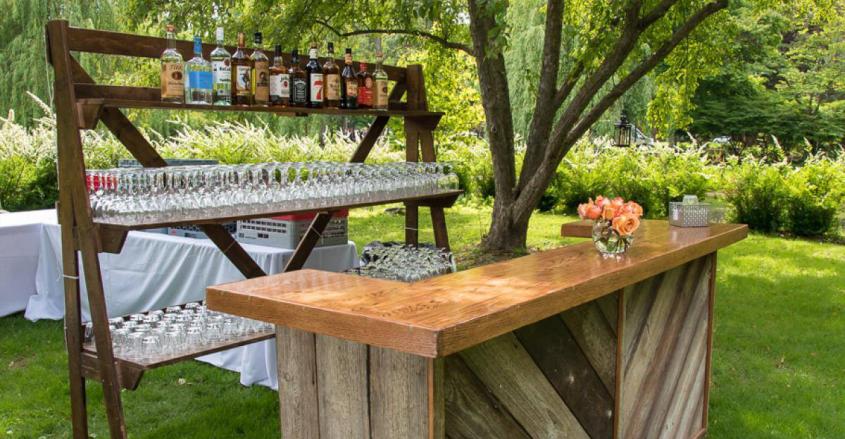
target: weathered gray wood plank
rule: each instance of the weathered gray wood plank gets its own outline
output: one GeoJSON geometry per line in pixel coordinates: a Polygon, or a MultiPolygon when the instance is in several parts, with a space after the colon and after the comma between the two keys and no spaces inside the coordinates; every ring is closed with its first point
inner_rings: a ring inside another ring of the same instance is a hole
{"type": "Polygon", "coordinates": [[[608,323],[596,300],[595,301],[587,303],[561,314],[562,319],[600,378],[603,384],[610,395],[615,394],[616,338],[615,331],[608,323]]]}
{"type": "Polygon", "coordinates": [[[329,336],[316,335],[316,351],[319,403],[320,439],[370,439],[367,374],[367,346],[329,336]]]}
{"type": "Polygon", "coordinates": [[[429,384],[428,367],[431,360],[422,357],[384,348],[370,347],[370,397],[371,439],[414,438],[425,439],[429,438],[429,384]]]}
{"type": "Polygon", "coordinates": [[[315,342],[314,334],[281,326],[276,326],[276,338],[281,427],[282,437],[286,439],[293,439],[300,438],[307,439],[319,437],[319,416],[317,386],[315,342]]]}
{"type": "Polygon", "coordinates": [[[469,368],[487,387],[533,438],[585,438],[589,437],[578,421],[517,339],[513,333],[508,333],[459,353],[469,368]]]}

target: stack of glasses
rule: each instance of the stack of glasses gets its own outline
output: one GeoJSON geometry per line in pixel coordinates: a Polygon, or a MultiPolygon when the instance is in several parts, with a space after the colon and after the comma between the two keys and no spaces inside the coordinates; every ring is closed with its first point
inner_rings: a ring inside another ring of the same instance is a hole
{"type": "Polygon", "coordinates": [[[87,174],[92,210],[97,221],[119,224],[138,224],[197,219],[212,217],[227,217],[274,212],[310,210],[361,203],[374,203],[395,199],[436,194],[457,189],[458,181],[452,165],[444,163],[412,163],[408,162],[381,164],[315,162],[311,163],[268,163],[241,165],[174,166],[159,168],[91,170],[87,174]]]}
{"type": "MultiPolygon", "coordinates": [[[[239,338],[274,330],[271,324],[208,310],[204,303],[192,302],[183,306],[172,306],[165,309],[109,319],[110,331],[116,356],[137,361],[151,361],[162,357],[175,356],[239,338]]],[[[89,322],[87,333],[91,329],[89,322]]]]}
{"type": "Polygon", "coordinates": [[[418,281],[454,271],[454,266],[452,255],[448,250],[425,247],[419,247],[407,245],[397,245],[393,246],[376,246],[365,249],[362,255],[365,264],[360,267],[349,270],[346,272],[368,277],[407,282],[418,281]]]}

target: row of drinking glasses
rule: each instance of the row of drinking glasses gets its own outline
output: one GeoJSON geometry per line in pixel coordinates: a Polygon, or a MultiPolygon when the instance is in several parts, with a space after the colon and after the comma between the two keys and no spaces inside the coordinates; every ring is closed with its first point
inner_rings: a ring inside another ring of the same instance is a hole
{"type": "Polygon", "coordinates": [[[368,277],[409,282],[414,282],[454,271],[454,265],[452,255],[448,250],[405,245],[401,246],[379,246],[367,248],[362,255],[362,259],[366,262],[361,267],[348,271],[354,274],[368,277]]]}
{"type": "Polygon", "coordinates": [[[87,177],[92,209],[95,217],[102,222],[132,224],[254,214],[263,212],[317,209],[334,206],[380,201],[432,194],[457,189],[458,178],[449,163],[415,163],[407,162],[380,164],[325,162],[307,163],[268,163],[241,165],[216,165],[174,166],[159,168],[124,168],[87,171],[87,177]]]}
{"type": "Polygon", "coordinates": [[[202,347],[272,330],[272,325],[262,322],[208,310],[202,302],[193,302],[182,306],[172,306],[162,310],[158,310],[109,319],[109,325],[115,354],[120,357],[138,361],[151,360],[165,356],[177,355],[190,352],[202,347]]]}

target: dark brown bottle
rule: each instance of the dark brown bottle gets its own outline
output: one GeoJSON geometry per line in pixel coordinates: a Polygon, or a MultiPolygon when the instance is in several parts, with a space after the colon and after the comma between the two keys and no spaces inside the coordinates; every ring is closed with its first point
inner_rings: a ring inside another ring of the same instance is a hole
{"type": "Polygon", "coordinates": [[[357,103],[359,108],[371,108],[373,103],[372,101],[373,97],[373,87],[374,87],[372,75],[367,70],[367,64],[359,61],[359,72],[357,73],[358,83],[358,96],[357,103]]]}
{"type": "Polygon", "coordinates": [[[323,66],[323,71],[325,84],[324,91],[324,98],[325,106],[329,108],[339,108],[341,99],[341,86],[340,69],[334,59],[334,48],[333,43],[329,42],[327,46],[327,59],[323,66]]]}
{"type": "Polygon", "coordinates": [[[357,100],[358,98],[358,80],[355,74],[352,64],[352,57],[351,48],[345,48],[344,65],[341,75],[341,108],[350,109],[354,109],[358,108],[357,100]]]}
{"type": "Polygon", "coordinates": [[[231,79],[232,105],[250,105],[252,101],[252,91],[251,87],[252,75],[252,61],[247,55],[245,51],[245,34],[239,31],[237,41],[238,46],[231,58],[231,79]]]}
{"type": "Polygon", "coordinates": [[[301,107],[307,106],[308,100],[308,82],[306,72],[300,67],[298,51],[294,49],[291,54],[292,57],[289,72],[291,84],[290,105],[301,107]]]}
{"type": "Polygon", "coordinates": [[[273,64],[270,68],[270,100],[272,106],[282,106],[284,107],[289,105],[290,91],[290,79],[288,70],[284,63],[280,45],[276,45],[274,53],[273,64]]]}
{"type": "Polygon", "coordinates": [[[324,77],[322,68],[317,58],[317,48],[316,43],[312,43],[309,52],[309,60],[305,67],[305,71],[308,79],[308,106],[314,108],[323,108],[324,98],[324,77]]]}

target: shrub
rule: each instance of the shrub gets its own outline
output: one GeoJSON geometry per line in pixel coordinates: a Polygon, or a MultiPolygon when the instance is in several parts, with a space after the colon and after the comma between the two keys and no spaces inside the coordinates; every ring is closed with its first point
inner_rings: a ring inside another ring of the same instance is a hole
{"type": "Polygon", "coordinates": [[[785,180],[788,189],[787,193],[786,214],[790,231],[796,235],[813,236],[824,235],[834,227],[837,212],[845,200],[845,166],[826,160],[814,160],[808,162],[802,167],[790,173],[785,180]]]}
{"type": "Polygon", "coordinates": [[[783,231],[785,223],[784,207],[788,198],[788,192],[785,186],[786,165],[782,164],[776,165],[767,165],[759,161],[750,161],[735,167],[729,180],[731,185],[727,192],[727,199],[732,205],[734,209],[735,221],[747,224],[753,229],[769,233],[783,231]]]}

